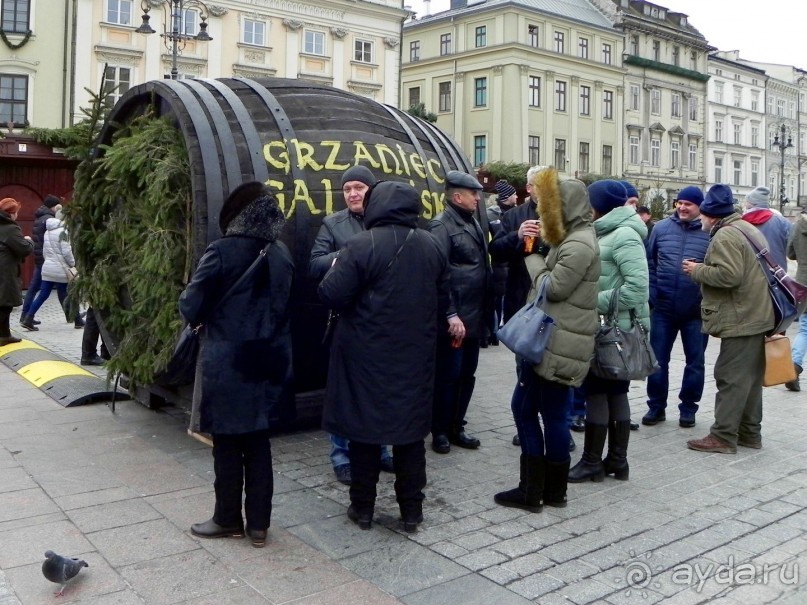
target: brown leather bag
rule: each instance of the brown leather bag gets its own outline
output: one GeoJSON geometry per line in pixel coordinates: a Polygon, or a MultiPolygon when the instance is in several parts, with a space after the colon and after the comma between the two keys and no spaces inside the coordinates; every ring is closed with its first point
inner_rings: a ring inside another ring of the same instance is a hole
{"type": "Polygon", "coordinates": [[[797,376],[791,355],[791,347],[789,338],[781,335],[775,335],[770,337],[765,337],[765,349],[766,365],[763,380],[763,386],[774,386],[795,380],[797,376]]]}

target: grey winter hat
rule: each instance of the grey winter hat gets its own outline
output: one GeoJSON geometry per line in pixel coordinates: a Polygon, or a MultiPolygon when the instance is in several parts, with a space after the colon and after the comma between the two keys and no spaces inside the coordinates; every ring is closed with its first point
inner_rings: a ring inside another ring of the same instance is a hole
{"type": "Polygon", "coordinates": [[[746,197],[746,202],[750,205],[757,208],[770,208],[770,190],[766,187],[760,186],[751,191],[746,197]]]}
{"type": "Polygon", "coordinates": [[[343,188],[347,182],[356,181],[360,182],[370,187],[371,187],[378,181],[373,174],[367,167],[361,165],[357,165],[350,168],[343,174],[341,182],[343,188]]]}

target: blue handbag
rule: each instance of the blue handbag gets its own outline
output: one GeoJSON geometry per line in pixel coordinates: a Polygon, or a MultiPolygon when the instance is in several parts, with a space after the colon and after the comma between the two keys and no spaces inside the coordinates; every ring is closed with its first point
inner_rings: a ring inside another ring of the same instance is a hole
{"type": "Polygon", "coordinates": [[[545,313],[541,307],[545,300],[545,292],[548,279],[544,278],[534,301],[525,305],[517,312],[497,331],[498,340],[518,356],[535,365],[540,364],[543,358],[544,352],[550,341],[556,326],[554,320],[545,313]]]}

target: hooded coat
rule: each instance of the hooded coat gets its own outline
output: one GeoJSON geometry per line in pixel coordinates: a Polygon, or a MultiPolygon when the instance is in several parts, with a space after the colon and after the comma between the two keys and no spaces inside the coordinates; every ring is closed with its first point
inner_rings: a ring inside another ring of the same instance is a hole
{"type": "Polygon", "coordinates": [[[44,234],[42,247],[43,261],[41,271],[41,280],[57,283],[68,283],[67,273],[68,267],[75,267],[75,260],[64,222],[56,218],[47,218],[45,223],[46,229],[44,234]]]}
{"type": "Polygon", "coordinates": [[[336,262],[320,283],[318,293],[324,304],[338,312],[340,317],[333,335],[322,427],[327,431],[361,443],[402,445],[422,440],[430,432],[439,310],[444,311],[448,303],[448,260],[435,238],[417,226],[420,201],[416,190],[407,184],[387,181],[379,183],[367,194],[364,220],[367,230],[352,237],[340,252],[336,262]]]}
{"type": "Polygon", "coordinates": [[[743,213],[742,219],[758,228],[767,241],[771,257],[780,266],[787,269],[787,245],[792,229],[790,221],[778,213],[768,208],[750,208],[743,213]]]}
{"type": "Polygon", "coordinates": [[[230,223],[224,236],[208,245],[191,280],[179,300],[180,313],[192,325],[203,324],[199,361],[201,372],[200,430],[212,434],[239,434],[270,429],[273,420],[292,395],[292,352],[289,305],[294,271],[293,261],[287,247],[276,239],[284,223],[275,201],[274,210],[268,204],[250,204],[230,223]],[[269,241],[273,242],[264,258],[248,279],[220,305],[220,299],[248,268],[269,241]]]}
{"type": "Polygon", "coordinates": [[[795,222],[787,245],[787,257],[798,262],[797,272],[795,277],[796,281],[802,284],[807,284],[807,213],[802,212],[795,222]]]}
{"type": "Polygon", "coordinates": [[[20,227],[6,212],[0,210],[0,307],[14,307],[22,304],[20,275],[20,264],[33,250],[33,243],[23,237],[20,227]]]}
{"type": "Polygon", "coordinates": [[[548,278],[544,311],[554,319],[556,327],[541,363],[533,369],[541,378],[565,385],[580,386],[588,373],[594,349],[594,337],[599,325],[597,311],[597,283],[600,273],[600,252],[592,223],[592,213],[585,184],[575,179],[559,178],[556,169],[546,169],[536,174],[533,190],[538,200],[538,211],[541,217],[542,241],[551,247],[546,257],[535,253],[524,258],[533,285],[527,300],[534,300],[541,282],[548,278]]]}

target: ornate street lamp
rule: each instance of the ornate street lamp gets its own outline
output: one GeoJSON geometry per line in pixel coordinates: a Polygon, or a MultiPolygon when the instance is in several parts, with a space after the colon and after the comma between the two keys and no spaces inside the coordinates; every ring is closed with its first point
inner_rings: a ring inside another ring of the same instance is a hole
{"type": "Polygon", "coordinates": [[[149,23],[150,17],[149,13],[152,6],[162,6],[165,18],[162,36],[165,45],[172,55],[171,79],[178,79],[177,56],[184,48],[188,40],[195,40],[201,42],[213,40],[207,31],[209,11],[206,5],[200,0],[141,0],[141,9],[143,10],[142,23],[135,31],[141,34],[152,34],[156,32],[149,23]],[[198,11],[200,20],[198,33],[194,35],[187,31],[194,23],[188,19],[190,11],[198,11]],[[167,26],[170,16],[170,31],[167,26]]]}
{"type": "Polygon", "coordinates": [[[785,156],[786,149],[793,147],[789,128],[783,123],[778,127],[780,133],[775,133],[772,147],[778,149],[781,155],[780,164],[780,180],[779,203],[779,208],[780,212],[784,212],[784,207],[788,201],[785,192],[785,178],[784,174],[785,156]]]}

